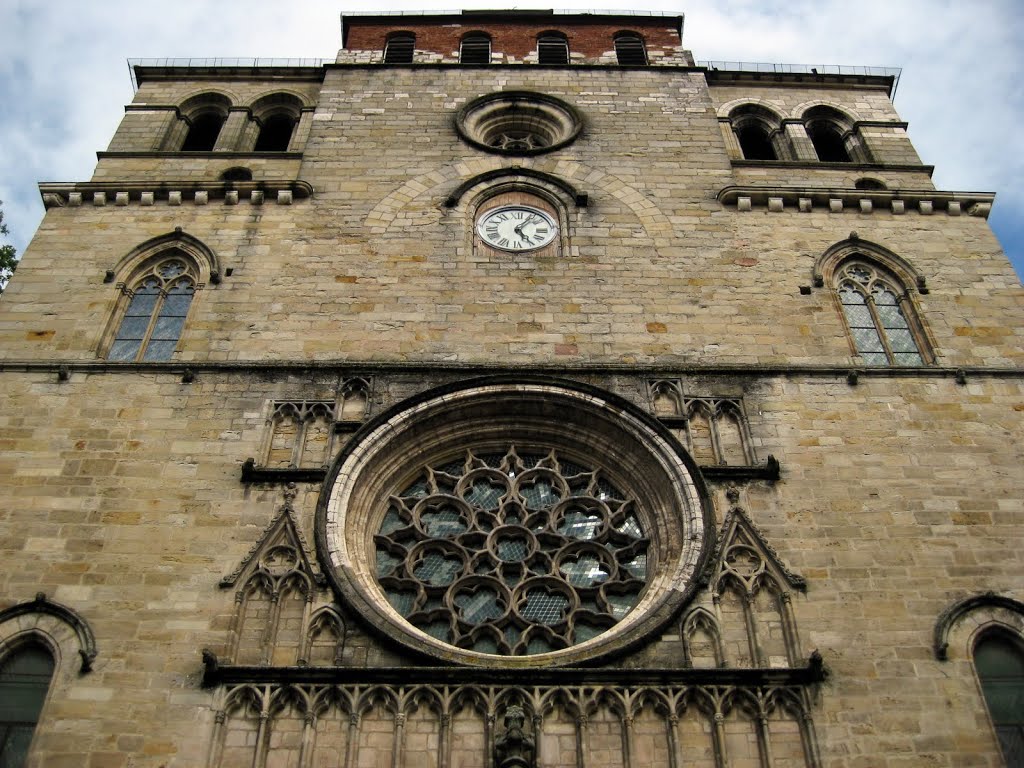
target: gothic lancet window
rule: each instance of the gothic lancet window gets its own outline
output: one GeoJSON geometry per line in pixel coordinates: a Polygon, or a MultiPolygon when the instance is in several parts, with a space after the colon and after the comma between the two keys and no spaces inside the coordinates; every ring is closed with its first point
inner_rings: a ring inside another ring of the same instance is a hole
{"type": "Polygon", "coordinates": [[[50,652],[37,642],[22,646],[0,663],[0,766],[15,768],[25,763],[33,734],[43,706],[54,670],[54,661],[50,652]]]}
{"type": "Polygon", "coordinates": [[[922,335],[905,291],[895,278],[870,263],[858,260],[847,263],[838,271],[837,290],[854,347],[866,364],[873,365],[924,365],[922,335]]]}
{"type": "Polygon", "coordinates": [[[988,632],[979,640],[974,650],[974,663],[984,696],[1007,766],[1024,766],[1024,649],[1018,641],[1007,633],[999,632],[988,632]]]}
{"type": "Polygon", "coordinates": [[[121,286],[128,303],[115,338],[107,356],[111,361],[158,361],[170,359],[178,344],[194,293],[197,280],[190,265],[176,255],[157,261],[130,285],[121,286]]]}

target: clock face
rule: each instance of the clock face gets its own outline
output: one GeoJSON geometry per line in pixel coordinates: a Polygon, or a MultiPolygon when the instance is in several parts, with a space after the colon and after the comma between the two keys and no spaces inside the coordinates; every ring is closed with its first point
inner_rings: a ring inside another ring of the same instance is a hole
{"type": "Polygon", "coordinates": [[[557,225],[550,215],[538,209],[520,205],[511,205],[494,208],[481,216],[477,225],[478,235],[491,247],[512,252],[522,252],[535,250],[551,244],[557,234],[557,225]]]}

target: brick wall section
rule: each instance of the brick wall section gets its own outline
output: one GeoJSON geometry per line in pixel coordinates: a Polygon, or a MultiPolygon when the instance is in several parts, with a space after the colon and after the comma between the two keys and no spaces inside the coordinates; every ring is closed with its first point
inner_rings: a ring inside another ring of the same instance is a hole
{"type": "Polygon", "coordinates": [[[522,61],[535,54],[537,36],[543,32],[560,31],[566,35],[574,60],[597,60],[614,50],[613,36],[618,32],[629,31],[639,34],[644,41],[649,55],[655,59],[660,55],[677,53],[681,44],[677,19],[669,17],[624,16],[615,23],[609,23],[606,17],[590,20],[581,17],[541,16],[518,22],[501,21],[487,16],[465,15],[447,19],[448,23],[439,24],[427,17],[409,16],[403,17],[345,17],[347,36],[345,49],[352,52],[361,51],[382,52],[389,34],[400,31],[413,32],[416,36],[415,49],[423,53],[457,58],[462,37],[469,32],[485,32],[492,37],[492,54],[505,61],[522,61]]]}

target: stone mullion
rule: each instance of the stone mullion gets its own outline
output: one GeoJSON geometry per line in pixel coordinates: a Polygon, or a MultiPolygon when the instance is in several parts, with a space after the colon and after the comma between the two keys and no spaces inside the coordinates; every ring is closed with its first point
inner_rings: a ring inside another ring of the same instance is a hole
{"type": "Polygon", "coordinates": [[[226,720],[226,712],[222,710],[218,710],[215,714],[215,720],[213,732],[208,753],[207,764],[208,768],[217,768],[220,763],[223,750],[223,741],[225,737],[224,730],[224,724],[226,720]]]}
{"type": "Polygon", "coordinates": [[[588,728],[588,717],[585,715],[580,715],[576,718],[575,725],[576,754],[575,768],[585,768],[585,756],[587,748],[588,736],[587,732],[588,728]]]}
{"type": "Polygon", "coordinates": [[[274,590],[271,595],[271,610],[264,633],[262,646],[261,659],[261,663],[265,664],[269,664],[273,654],[273,650],[276,645],[281,606],[281,595],[279,586],[275,584],[274,590]]]}
{"type": "Polygon", "coordinates": [[[792,605],[792,597],[790,591],[780,593],[777,598],[782,616],[782,625],[784,637],[787,647],[790,665],[794,666],[800,663],[801,647],[794,613],[792,605]]]}
{"type": "Polygon", "coordinates": [[[307,712],[304,716],[303,731],[300,746],[297,764],[297,768],[309,768],[314,751],[314,745],[316,716],[311,712],[307,712]]]}
{"type": "Polygon", "coordinates": [[[395,714],[394,722],[395,724],[393,735],[392,762],[393,768],[404,768],[405,727],[407,716],[405,712],[399,712],[395,714]]]}
{"type": "Polygon", "coordinates": [[[270,697],[269,686],[264,689],[264,699],[259,717],[259,724],[256,739],[256,746],[253,758],[252,768],[266,768],[266,762],[268,750],[269,728],[268,729],[269,720],[268,701],[270,697]]]}
{"type": "Polygon", "coordinates": [[[624,715],[621,720],[622,732],[622,744],[623,768],[632,768],[633,762],[633,732],[634,718],[629,715],[624,715]]]}
{"type": "Polygon", "coordinates": [[[166,132],[158,142],[155,148],[158,151],[178,151],[183,144],[188,133],[189,127],[189,122],[179,115],[175,114],[173,119],[168,121],[168,125],[166,132]]]}
{"type": "Polygon", "coordinates": [[[450,713],[445,712],[440,715],[439,729],[440,727],[438,750],[438,768],[448,768],[450,762],[451,748],[451,723],[452,717],[450,713]]]}
{"type": "Polygon", "coordinates": [[[673,713],[668,715],[665,719],[669,761],[668,768],[680,768],[682,761],[678,736],[678,729],[679,717],[673,713]]]}
{"type": "Polygon", "coordinates": [[[249,120],[249,113],[247,108],[232,108],[220,128],[214,147],[214,151],[247,151],[240,146],[240,139],[245,129],[245,125],[249,120]]]}
{"type": "Polygon", "coordinates": [[[768,665],[763,658],[763,654],[758,640],[753,608],[754,594],[749,590],[745,590],[742,599],[744,611],[744,619],[747,631],[749,649],[754,667],[764,667],[768,665]]]}
{"type": "MultiPolygon", "coordinates": [[[[801,705],[801,710],[797,715],[799,719],[799,727],[806,765],[810,768],[819,768],[822,764],[816,734],[811,716],[806,707],[806,701],[801,705]]],[[[801,692],[801,697],[806,697],[806,692],[801,692]]]]}
{"type": "Polygon", "coordinates": [[[292,454],[292,467],[301,467],[305,445],[305,441],[307,429],[309,423],[308,419],[304,416],[295,420],[297,425],[292,454]]]}
{"type": "Polygon", "coordinates": [[[717,625],[719,637],[718,647],[720,651],[720,655],[718,660],[719,666],[723,667],[727,665],[727,659],[725,653],[725,644],[721,637],[722,629],[723,625],[721,609],[721,594],[717,589],[717,585],[714,585],[712,593],[712,603],[715,613],[715,618],[717,625]]]}
{"type": "MultiPolygon", "coordinates": [[[[492,711],[485,714],[484,722],[485,768],[493,768],[493,752],[492,748],[494,736],[494,731],[496,719],[496,714],[492,711]]],[[[537,719],[535,716],[534,721],[534,733],[535,737],[536,759],[540,763],[540,747],[541,743],[540,732],[537,726],[537,719]]]]}
{"type": "Polygon", "coordinates": [[[717,464],[725,464],[725,458],[720,439],[718,423],[721,416],[720,404],[715,401],[709,409],[709,427],[712,451],[717,464]]]}
{"type": "Polygon", "coordinates": [[[772,768],[773,763],[771,754],[767,716],[762,712],[757,713],[756,717],[757,723],[757,736],[759,756],[759,760],[761,768],[772,768]]]}
{"type": "Polygon", "coordinates": [[[311,586],[306,594],[301,625],[302,629],[299,640],[299,646],[297,652],[296,664],[302,665],[309,662],[310,640],[310,619],[314,597],[314,592],[311,586]]]}
{"type": "Polygon", "coordinates": [[[805,125],[800,120],[790,120],[785,122],[784,129],[790,145],[793,149],[795,156],[794,160],[805,161],[818,162],[819,158],[808,133],[805,125]]]}
{"type": "Polygon", "coordinates": [[[355,768],[357,756],[360,718],[359,712],[350,712],[348,735],[348,739],[346,745],[346,751],[344,763],[345,768],[355,768]]]}
{"type": "Polygon", "coordinates": [[[312,108],[304,108],[301,112],[298,120],[294,128],[288,147],[288,151],[301,151],[306,144],[313,124],[313,117],[316,111],[312,108]]]}
{"type": "Polygon", "coordinates": [[[724,716],[716,704],[716,710],[713,715],[713,745],[715,756],[716,768],[729,768],[729,764],[728,755],[726,749],[726,743],[724,727],[724,716]]]}
{"type": "Polygon", "coordinates": [[[247,600],[244,590],[238,590],[235,595],[235,602],[236,608],[228,629],[229,644],[228,659],[233,663],[237,663],[241,637],[240,633],[242,616],[247,608],[247,600]]]}
{"type": "MultiPolygon", "coordinates": [[[[532,720],[534,730],[535,750],[535,760],[539,766],[542,762],[542,750],[541,746],[544,740],[541,738],[543,727],[543,716],[534,713],[532,720]]],[[[486,743],[490,744],[493,742],[489,741],[486,743]]],[[[489,754],[492,751],[488,749],[489,754]]],[[[494,721],[492,718],[492,725],[494,721]]]]}
{"type": "Polygon", "coordinates": [[[883,349],[890,364],[894,363],[895,359],[891,347],[887,332],[876,305],[873,294],[868,291],[864,291],[865,303],[875,325],[876,332],[883,347],[883,349]]]}
{"type": "Polygon", "coordinates": [[[736,133],[730,120],[719,118],[719,124],[726,148],[727,154],[730,159],[737,160],[745,159],[736,133]]]}

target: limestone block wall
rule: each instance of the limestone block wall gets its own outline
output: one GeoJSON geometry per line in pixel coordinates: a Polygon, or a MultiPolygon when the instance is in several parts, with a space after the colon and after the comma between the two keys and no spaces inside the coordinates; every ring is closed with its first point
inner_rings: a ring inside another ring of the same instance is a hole
{"type": "MultiPolygon", "coordinates": [[[[251,165],[257,178],[290,174],[311,186],[313,195],[285,205],[212,196],[208,204],[88,205],[51,208],[0,307],[0,331],[7,360],[43,356],[86,361],[103,355],[101,339],[111,323],[120,293],[102,277],[144,241],[180,228],[212,249],[232,275],[198,293],[174,359],[181,361],[299,359],[423,360],[521,364],[598,362],[856,365],[838,307],[826,287],[805,296],[817,257],[852,233],[896,254],[927,280],[931,293],[914,298],[942,366],[1009,365],[1020,360],[1021,288],[981,217],[876,209],[744,211],[717,202],[719,190],[734,184],[793,182],[793,176],[732,167],[719,127],[715,104],[698,73],[613,70],[566,72],[540,69],[395,69],[385,89],[372,69],[329,69],[301,159],[196,157],[103,158],[94,177],[106,181],[155,175],[212,182],[227,165],[251,165]],[[444,202],[460,186],[485,173],[520,169],[555,176],[589,196],[587,206],[563,199],[564,237],[562,255],[507,255],[480,249],[474,231],[475,205],[489,187],[481,182],[450,208],[444,202]],[[451,127],[460,108],[473,98],[500,88],[546,92],[577,108],[585,120],[581,137],[562,150],[534,157],[506,158],[469,147],[451,127]]],[[[851,186],[851,171],[803,167],[796,182],[825,187],[851,186]]],[[[856,92],[854,106],[873,116],[893,116],[877,97],[856,92]]],[[[836,91],[787,93],[793,103],[837,98],[836,91]]],[[[178,86],[182,96],[196,84],[178,86]]]]}
{"type": "MultiPolygon", "coordinates": [[[[237,607],[234,590],[218,586],[249,554],[284,503],[281,486],[240,483],[240,463],[262,449],[270,402],[285,399],[331,399],[343,371],[204,373],[187,385],[174,373],[75,373],[61,383],[52,372],[4,371],[3,456],[0,460],[0,544],[5,564],[0,580],[5,607],[41,592],[73,608],[92,625],[99,651],[90,673],[61,675],[55,682],[35,741],[40,765],[100,754],[113,765],[206,765],[227,688],[201,689],[201,648],[225,649],[237,607]]],[[[966,594],[1019,591],[1020,446],[1011,437],[1019,431],[1024,390],[1015,378],[978,375],[962,385],[929,377],[863,378],[853,387],[842,376],[750,376],[740,379],[757,453],[776,455],[783,466],[780,481],[740,484],[736,498],[784,565],[807,580],[806,593],[793,592],[792,610],[799,627],[799,659],[818,649],[830,673],[813,697],[811,713],[825,765],[900,765],[894,754],[944,767],[997,758],[971,665],[935,660],[931,634],[939,613],[966,594]]],[[[355,737],[384,751],[394,749],[395,713],[426,719],[404,735],[407,759],[432,757],[442,720],[426,701],[395,710],[385,697],[355,737]]],[[[342,660],[357,670],[414,664],[363,630],[358,616],[345,615],[347,638],[342,660]]],[[[586,737],[592,766],[621,756],[624,722],[610,700],[591,714],[586,737]]],[[[457,373],[376,374],[370,414],[457,373]]],[[[681,625],[672,625],[661,640],[614,664],[621,667],[685,667],[681,625]]],[[[678,738],[685,758],[711,760],[708,712],[697,707],[678,720],[678,738]]],[[[740,708],[723,718],[728,754],[758,760],[757,724],[740,708]]],[[[671,743],[656,708],[634,712],[634,755],[658,754],[671,743]]],[[[543,718],[541,754],[573,752],[579,719],[554,713],[543,718]]],[[[801,754],[795,721],[767,724],[776,765],[790,765],[801,754]]],[[[315,723],[318,745],[346,744],[350,719],[328,707],[315,723]]],[[[309,543],[318,485],[301,483],[292,502],[298,528],[309,543]]],[[[481,748],[480,716],[468,710],[451,723],[467,754],[481,748]]],[[[619,374],[590,379],[641,403],[646,380],[619,374]]],[[[224,765],[254,754],[253,736],[225,736],[224,765]]],[[[716,516],[722,525],[730,504],[723,484],[711,483],[716,516]]],[[[302,714],[276,711],[288,732],[302,733],[302,714]]],[[[269,740],[293,760],[298,742],[279,734],[269,740]]],[[[726,657],[737,660],[744,643],[726,632],[726,657]]],[[[244,706],[229,729],[259,726],[244,706]]]]}

